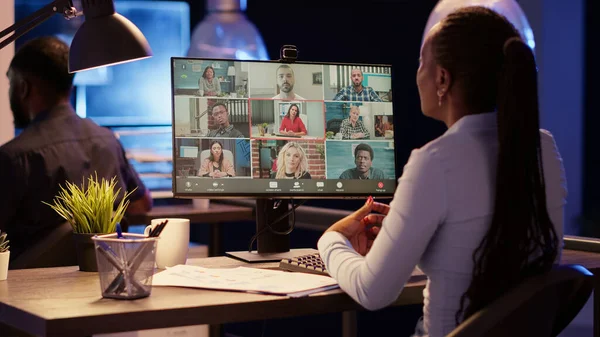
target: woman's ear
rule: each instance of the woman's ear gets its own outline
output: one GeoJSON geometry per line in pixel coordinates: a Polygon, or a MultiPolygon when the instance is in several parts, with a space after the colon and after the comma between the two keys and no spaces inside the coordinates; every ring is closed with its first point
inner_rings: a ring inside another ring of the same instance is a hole
{"type": "Polygon", "coordinates": [[[440,92],[447,93],[450,89],[452,82],[452,77],[449,71],[446,69],[438,65],[437,67],[436,65],[436,87],[439,93],[440,92]]]}

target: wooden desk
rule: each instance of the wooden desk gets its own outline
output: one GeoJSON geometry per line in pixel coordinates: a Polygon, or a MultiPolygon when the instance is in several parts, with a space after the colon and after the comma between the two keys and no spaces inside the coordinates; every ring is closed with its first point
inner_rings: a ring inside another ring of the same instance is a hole
{"type": "MultiPolygon", "coordinates": [[[[170,287],[153,287],[151,297],[132,301],[107,299],[101,297],[98,273],[79,272],[76,266],[40,269],[10,270],[7,280],[0,282],[0,321],[31,334],[42,336],[85,336],[100,333],[106,333],[202,324],[218,324],[346,311],[351,310],[360,310],[360,306],[340,290],[334,290],[302,298],[294,298],[246,293],[170,287]]],[[[396,304],[422,303],[422,290],[426,281],[409,283],[396,304]]],[[[209,267],[233,267],[247,264],[227,257],[189,259],[187,263],[209,267]]],[[[274,268],[276,263],[252,264],[252,266],[274,268]]]]}
{"type": "MultiPolygon", "coordinates": [[[[350,297],[340,290],[334,290],[295,299],[280,296],[262,295],[246,293],[169,287],[154,287],[150,297],[133,301],[105,299],[101,298],[98,273],[79,272],[75,266],[43,269],[9,270],[8,280],[0,282],[0,321],[32,334],[43,336],[83,336],[95,334],[202,324],[217,324],[357,310],[362,310],[350,297]]],[[[593,272],[600,272],[600,254],[596,253],[565,251],[563,257],[564,263],[574,263],[583,265],[593,272]]],[[[426,281],[420,280],[415,282],[409,282],[395,303],[401,305],[422,303],[422,291],[426,281]]],[[[190,259],[187,263],[209,267],[236,267],[246,263],[225,257],[190,259]]],[[[594,317],[594,336],[598,336],[598,317],[594,317]]],[[[272,268],[277,263],[265,263],[252,266],[272,268]]],[[[599,301],[597,290],[594,300],[597,309],[599,301]]]]}
{"type": "Polygon", "coordinates": [[[562,264],[578,264],[583,266],[594,274],[595,282],[593,296],[593,337],[600,337],[600,253],[582,251],[564,250],[561,260],[562,264]]]}
{"type": "Polygon", "coordinates": [[[191,224],[198,223],[205,223],[210,225],[209,250],[209,256],[217,256],[221,255],[222,238],[221,229],[221,223],[228,222],[254,220],[254,209],[250,207],[211,203],[208,209],[195,208],[193,205],[176,205],[156,206],[149,212],[145,214],[135,215],[127,215],[128,222],[132,224],[144,224],[149,225],[152,219],[159,218],[185,218],[190,219],[191,224]]]}

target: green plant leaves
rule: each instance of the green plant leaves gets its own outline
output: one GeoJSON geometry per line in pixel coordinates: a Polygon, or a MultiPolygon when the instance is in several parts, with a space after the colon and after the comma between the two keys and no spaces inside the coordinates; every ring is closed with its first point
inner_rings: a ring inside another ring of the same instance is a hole
{"type": "Polygon", "coordinates": [[[97,172],[94,176],[90,176],[87,180],[87,187],[84,180],[80,186],[67,181],[65,187],[61,186],[61,190],[54,199],[52,204],[44,202],[43,203],[49,206],[63,218],[69,222],[73,228],[74,233],[112,233],[116,231],[116,224],[120,222],[125,213],[130,201],[128,199],[137,188],[124,195],[115,209],[115,205],[121,189],[114,190],[118,182],[115,176],[109,181],[104,178],[98,181],[97,172]]]}
{"type": "Polygon", "coordinates": [[[0,253],[9,251],[10,246],[8,245],[10,241],[10,240],[7,239],[7,233],[5,232],[0,235],[0,253]]]}

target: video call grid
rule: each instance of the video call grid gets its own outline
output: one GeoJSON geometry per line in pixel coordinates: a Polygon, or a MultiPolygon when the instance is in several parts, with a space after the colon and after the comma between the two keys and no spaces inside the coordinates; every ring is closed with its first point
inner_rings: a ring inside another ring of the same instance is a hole
{"type": "MultiPolygon", "coordinates": [[[[289,142],[297,142],[301,140],[307,144],[321,145],[323,148],[322,164],[323,168],[319,171],[324,171],[323,178],[328,179],[336,179],[327,175],[328,169],[327,153],[329,148],[328,144],[343,142],[355,143],[359,140],[349,139],[331,139],[327,138],[327,128],[324,122],[321,135],[313,136],[308,139],[305,135],[299,136],[273,135],[273,129],[271,136],[267,137],[269,131],[263,134],[261,131],[257,136],[256,130],[253,130],[253,112],[252,102],[262,101],[269,102],[278,102],[280,106],[285,105],[297,104],[300,106],[306,106],[312,103],[321,105],[322,109],[318,110],[316,118],[326,122],[328,118],[327,105],[333,106],[338,105],[355,104],[360,107],[366,104],[383,105],[389,105],[389,113],[381,115],[373,115],[376,120],[371,122],[376,123],[380,123],[383,118],[390,119],[389,124],[392,125],[391,110],[391,103],[379,102],[349,101],[342,102],[324,99],[325,94],[322,84],[322,75],[325,68],[329,65],[317,65],[321,70],[321,77],[320,82],[318,76],[312,78],[319,82],[323,99],[319,100],[305,99],[299,99],[289,100],[280,97],[274,96],[270,98],[265,97],[253,98],[252,89],[252,77],[245,77],[249,86],[249,98],[233,96],[230,91],[229,97],[202,97],[195,95],[178,95],[176,91],[178,85],[174,85],[174,98],[178,96],[191,96],[197,100],[217,100],[222,101],[224,98],[226,103],[230,101],[246,101],[246,113],[248,117],[248,125],[247,135],[242,135],[241,138],[249,143],[262,142],[264,141],[269,142],[276,141],[277,143],[285,145],[289,142]]],[[[266,178],[256,172],[264,169],[261,163],[255,163],[258,155],[252,150],[249,157],[249,169],[251,173],[247,178],[266,178]]],[[[365,143],[372,143],[379,142],[391,144],[393,150],[393,135],[386,140],[382,130],[377,130],[377,125],[373,125],[372,130],[384,139],[373,139],[362,141],[365,143]]],[[[203,140],[218,139],[217,134],[210,137],[205,136],[197,136],[177,134],[177,129],[175,138],[180,139],[194,139],[203,140]]],[[[277,88],[279,91],[287,85],[285,79],[278,79],[277,88]]],[[[282,66],[278,64],[264,63],[262,64],[276,69],[282,66]]],[[[175,99],[174,106],[174,114],[178,115],[177,103],[175,99]]],[[[248,61],[248,70],[254,68],[254,63],[248,61]]],[[[198,151],[206,150],[199,146],[198,151]]],[[[235,64],[241,64],[241,62],[229,62],[235,64]]],[[[275,106],[272,113],[277,113],[275,106]]],[[[394,160],[392,156],[391,162],[393,167],[394,160]]],[[[314,112],[310,115],[315,119],[314,112]]],[[[271,130],[276,126],[273,123],[271,130]]],[[[313,158],[313,165],[321,163],[315,163],[313,158]]],[[[225,136],[220,139],[227,139],[225,136]]],[[[300,117],[302,116],[302,112],[300,112],[300,117]]],[[[315,67],[314,64],[309,66],[315,67]]],[[[240,93],[244,93],[243,89],[240,93]]],[[[393,130],[393,126],[389,129],[393,130]]],[[[359,144],[352,144],[355,146],[359,144]]],[[[280,110],[279,113],[283,114],[280,110]]]]}

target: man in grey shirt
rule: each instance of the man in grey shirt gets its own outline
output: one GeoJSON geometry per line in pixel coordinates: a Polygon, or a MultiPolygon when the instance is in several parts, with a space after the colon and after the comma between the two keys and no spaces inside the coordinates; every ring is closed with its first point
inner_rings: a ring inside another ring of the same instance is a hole
{"type": "Polygon", "coordinates": [[[354,151],[355,161],[356,168],[347,169],[340,175],[339,179],[385,179],[383,171],[379,169],[372,167],[372,161],[374,158],[374,153],[372,148],[368,144],[362,143],[357,145],[354,151]]]}
{"type": "Polygon", "coordinates": [[[217,129],[211,130],[208,135],[208,137],[240,138],[243,138],[244,136],[239,130],[235,129],[233,125],[230,124],[229,119],[229,115],[227,106],[223,103],[217,103],[212,106],[211,110],[211,114],[215,122],[220,127],[217,129]]]}

